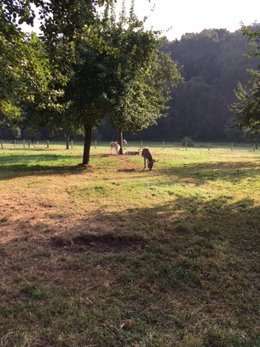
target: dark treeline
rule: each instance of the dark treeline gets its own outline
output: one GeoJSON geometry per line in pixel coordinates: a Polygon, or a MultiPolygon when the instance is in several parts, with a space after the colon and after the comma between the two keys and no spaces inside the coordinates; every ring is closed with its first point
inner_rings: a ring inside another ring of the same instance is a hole
{"type": "MultiPolygon", "coordinates": [[[[241,30],[231,33],[225,29],[210,29],[197,34],[191,33],[185,35],[179,40],[168,42],[163,48],[179,64],[184,80],[173,93],[174,97],[168,106],[167,116],[159,120],[157,125],[135,134],[124,134],[128,140],[155,140],[178,141],[187,136],[196,141],[221,141],[230,140],[234,141],[243,139],[240,132],[232,126],[232,120],[234,116],[229,107],[235,100],[234,90],[239,81],[243,83],[250,77],[245,69],[256,66],[256,60],[248,58],[248,38],[242,34],[241,30]]],[[[116,131],[106,122],[94,131],[93,139],[109,141],[116,139],[116,131]]],[[[51,132],[44,128],[33,134],[34,139],[43,139],[50,138],[51,132]]],[[[1,128],[1,138],[11,138],[16,136],[11,130],[1,128]]],[[[21,138],[32,138],[30,133],[22,131],[21,138]]],[[[64,137],[55,134],[55,138],[60,140],[64,137]]],[[[74,139],[79,139],[81,135],[75,135],[74,139]]]]}
{"type": "MultiPolygon", "coordinates": [[[[206,141],[241,140],[241,133],[232,126],[233,115],[228,106],[235,101],[234,89],[237,85],[238,81],[245,82],[249,76],[246,70],[249,67],[255,67],[256,61],[247,57],[248,45],[248,40],[240,30],[232,33],[224,29],[210,29],[197,34],[192,33],[182,36],[181,40],[170,42],[164,48],[181,67],[184,81],[174,92],[174,99],[170,102],[167,117],[159,120],[158,125],[150,128],[138,134],[128,134],[128,139],[159,140],[178,141],[187,135],[194,140],[206,141]]],[[[111,139],[114,131],[106,125],[100,128],[98,135],[104,139],[111,139]]]]}
{"type": "Polygon", "coordinates": [[[234,102],[235,98],[234,91],[239,80],[243,83],[248,79],[247,67],[256,65],[256,61],[253,61],[247,58],[248,43],[248,39],[239,31],[231,33],[223,29],[218,30],[206,30],[198,34],[187,34],[179,41],[174,42],[168,45],[167,49],[173,57],[181,64],[185,81],[179,88],[175,97],[170,106],[169,112],[169,116],[162,125],[162,129],[165,137],[171,139],[180,138],[184,136],[189,136],[196,140],[222,140],[236,137],[238,132],[231,128],[233,115],[229,109],[229,105],[234,102]]]}

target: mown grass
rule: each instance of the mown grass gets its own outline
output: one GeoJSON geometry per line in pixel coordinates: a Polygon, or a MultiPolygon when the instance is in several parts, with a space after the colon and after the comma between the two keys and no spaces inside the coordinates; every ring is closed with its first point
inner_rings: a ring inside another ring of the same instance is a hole
{"type": "Polygon", "coordinates": [[[258,326],[258,269],[259,261],[258,242],[260,215],[260,154],[246,147],[236,148],[232,151],[227,147],[182,149],[168,144],[166,148],[152,146],[154,157],[159,160],[152,172],[142,171],[143,162],[140,157],[112,156],[108,147],[101,146],[92,149],[91,166],[84,170],[77,166],[81,159],[82,148],[77,146],[67,152],[62,145],[53,145],[50,149],[38,148],[28,149],[7,147],[0,152],[0,191],[1,201],[0,230],[0,346],[8,347],[21,346],[130,346],[134,347],[181,346],[185,347],[260,346],[258,326]]]}

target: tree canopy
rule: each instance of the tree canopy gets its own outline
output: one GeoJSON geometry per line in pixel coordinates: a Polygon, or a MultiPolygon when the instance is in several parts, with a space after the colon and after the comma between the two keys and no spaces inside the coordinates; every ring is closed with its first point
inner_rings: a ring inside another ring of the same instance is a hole
{"type": "MultiPolygon", "coordinates": [[[[10,120],[11,114],[18,117],[23,127],[49,125],[56,129],[62,129],[68,133],[70,129],[81,129],[85,137],[83,157],[83,164],[88,164],[92,130],[105,118],[120,131],[139,131],[155,123],[157,118],[161,117],[165,108],[165,103],[170,99],[173,88],[181,78],[178,68],[167,53],[160,51],[160,39],[157,32],[144,29],[144,23],[134,15],[134,1],[132,1],[128,15],[125,11],[124,2],[120,16],[116,16],[112,1],[104,0],[88,1],[84,0],[54,1],[32,0],[11,2],[6,0],[1,7],[1,15],[5,20],[0,32],[1,36],[3,68],[3,75],[0,100],[0,112],[10,120]],[[35,5],[38,9],[42,34],[40,38],[35,35],[25,36],[19,28],[18,24],[23,22],[33,24],[35,13],[35,5]],[[15,47],[15,51],[12,66],[8,62],[8,56],[15,47]],[[8,79],[11,79],[10,90],[4,88],[8,79]],[[106,5],[103,13],[96,8],[102,5],[106,5]],[[12,35],[7,34],[12,29],[12,35]]],[[[122,146],[122,135],[120,141],[122,146]]]]}

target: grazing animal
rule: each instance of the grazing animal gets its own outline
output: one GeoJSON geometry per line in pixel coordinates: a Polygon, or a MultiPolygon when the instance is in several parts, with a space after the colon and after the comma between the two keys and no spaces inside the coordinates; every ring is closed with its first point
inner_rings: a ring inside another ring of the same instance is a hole
{"type": "Polygon", "coordinates": [[[151,153],[148,147],[147,147],[143,148],[143,149],[141,154],[144,159],[144,166],[143,170],[145,170],[146,166],[147,163],[147,165],[149,170],[151,171],[153,167],[153,165],[155,161],[153,158],[151,153]]]}

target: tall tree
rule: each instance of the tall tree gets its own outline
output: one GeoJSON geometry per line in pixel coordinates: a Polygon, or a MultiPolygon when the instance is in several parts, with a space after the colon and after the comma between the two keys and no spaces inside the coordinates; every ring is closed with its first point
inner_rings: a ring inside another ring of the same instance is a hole
{"type": "MultiPolygon", "coordinates": [[[[47,99],[40,100],[39,105],[44,107],[37,107],[37,113],[31,110],[35,111],[35,103],[33,103],[35,96],[35,92],[25,108],[27,114],[26,121],[36,125],[51,124],[56,128],[60,127],[59,122],[67,129],[70,124],[73,126],[78,123],[84,128],[85,134],[85,142],[83,159],[83,163],[87,163],[89,159],[89,149],[91,137],[91,133],[89,124],[93,125],[98,123],[97,108],[102,103],[95,99],[97,90],[100,91],[95,72],[91,71],[90,64],[87,69],[85,64],[82,61],[82,37],[85,38],[88,27],[98,22],[97,8],[105,3],[112,3],[114,0],[70,0],[66,1],[58,0],[52,0],[48,1],[42,0],[18,0],[14,1],[4,0],[0,7],[0,15],[4,20],[1,24],[5,35],[4,40],[8,35],[8,31],[13,30],[11,39],[17,38],[21,35],[18,25],[24,22],[32,25],[35,18],[35,10],[32,5],[36,6],[39,14],[40,26],[45,44],[45,48],[48,54],[51,68],[52,79],[48,86],[51,93],[46,93],[46,90],[42,90],[42,95],[39,94],[40,99],[47,94],[47,99]],[[80,85],[81,86],[91,86],[88,90],[88,94],[83,96],[82,89],[77,93],[75,89],[80,85]],[[84,73],[81,77],[79,71],[84,73]],[[74,119],[70,116],[72,112],[74,119]],[[69,93],[72,97],[68,98],[69,93]],[[74,115],[77,110],[77,116],[74,115]],[[90,72],[89,76],[86,72],[90,72]],[[86,101],[89,102],[87,106],[86,101]]],[[[1,107],[7,113],[18,114],[21,110],[7,101],[6,95],[1,107]]],[[[95,54],[95,50],[92,43],[89,47],[87,58],[84,51],[86,60],[90,59],[93,61],[95,54]]],[[[21,86],[20,78],[17,85],[21,86]]],[[[7,40],[7,47],[11,42],[7,40]]],[[[17,79],[17,73],[13,75],[17,79]]],[[[0,36],[0,43],[3,41],[0,36]]],[[[5,56],[3,61],[7,61],[5,56]]],[[[102,94],[97,93],[101,97],[102,94]]],[[[13,98],[17,101],[17,97],[13,98]]]]}
{"type": "Polygon", "coordinates": [[[140,130],[152,123],[160,116],[160,112],[164,107],[165,97],[170,94],[173,79],[177,80],[179,76],[177,68],[165,54],[159,54],[157,37],[153,31],[144,31],[142,22],[138,21],[130,10],[130,19],[124,16],[118,23],[113,13],[109,15],[108,6],[102,18],[97,16],[94,22],[86,27],[73,43],[74,54],[69,73],[69,80],[65,88],[64,101],[68,106],[65,116],[67,121],[82,129],[85,136],[83,155],[83,165],[89,164],[90,155],[91,135],[94,128],[98,126],[106,116],[120,132],[120,141],[122,149],[122,130],[140,130]]]}
{"type": "MultiPolygon", "coordinates": [[[[108,106],[107,89],[107,72],[110,68],[107,64],[107,52],[103,51],[96,47],[96,43],[92,36],[93,32],[92,31],[89,38],[89,29],[82,37],[81,41],[77,42],[75,50],[75,62],[73,65],[73,73],[65,89],[64,99],[68,106],[65,116],[67,122],[71,122],[74,127],[82,129],[84,135],[83,164],[85,165],[89,163],[92,132],[94,128],[98,126],[105,115],[105,111],[108,106]]],[[[92,29],[94,32],[95,27],[93,25],[92,29]]]]}
{"type": "Polygon", "coordinates": [[[116,55],[111,55],[111,64],[110,89],[111,101],[113,105],[108,116],[113,126],[117,129],[118,136],[118,142],[120,146],[120,154],[122,154],[123,142],[123,131],[136,132],[156,123],[156,119],[160,118],[165,108],[165,104],[169,99],[172,93],[172,89],[180,79],[180,74],[176,64],[171,59],[168,55],[159,50],[160,40],[157,32],[150,30],[145,30],[143,22],[137,19],[134,12],[134,2],[132,1],[128,17],[125,14],[124,6],[118,21],[113,14],[113,8],[110,16],[107,20],[107,25],[104,30],[107,31],[107,36],[111,46],[116,51],[116,55]]]}

